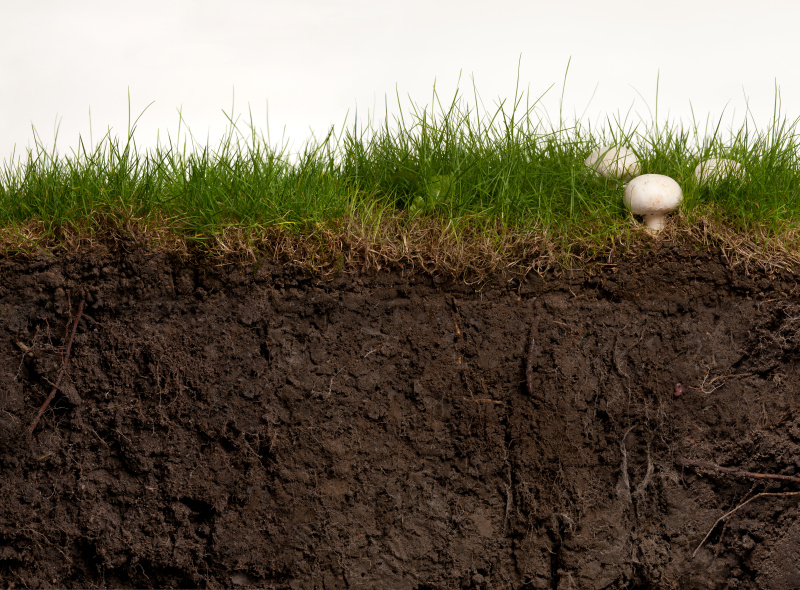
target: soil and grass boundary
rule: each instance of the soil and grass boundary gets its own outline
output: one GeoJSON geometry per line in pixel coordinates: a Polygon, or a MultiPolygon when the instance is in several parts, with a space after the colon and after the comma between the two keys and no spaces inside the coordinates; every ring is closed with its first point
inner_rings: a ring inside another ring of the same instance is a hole
{"type": "MultiPolygon", "coordinates": [[[[170,135],[153,150],[138,150],[135,135],[138,118],[130,123],[123,141],[109,132],[94,146],[81,140],[69,156],[38,144],[24,155],[6,161],[0,175],[0,256],[33,253],[40,249],[65,251],[134,234],[177,254],[192,253],[210,258],[254,260],[271,254],[273,259],[323,270],[347,264],[383,266],[399,264],[453,275],[491,273],[513,268],[541,270],[633,255],[662,238],[692,243],[693,248],[719,250],[734,263],[786,268],[796,265],[800,248],[800,179],[798,122],[783,115],[777,94],[773,119],[761,128],[749,115],[739,126],[723,129],[722,120],[701,122],[636,121],[629,113],[600,127],[560,118],[554,123],[541,107],[542,97],[519,92],[519,83],[512,102],[501,101],[494,112],[472,108],[457,89],[450,103],[441,103],[435,85],[430,106],[412,104],[405,114],[398,98],[400,116],[377,127],[355,120],[305,143],[297,153],[270,143],[254,125],[226,112],[230,127],[216,147],[199,144],[182,118],[174,140],[170,135]],[[585,158],[600,146],[625,146],[636,160],[638,173],[667,175],[679,183],[684,198],[664,237],[651,239],[621,202],[626,179],[591,173],[585,158]],[[727,158],[740,171],[735,175],[699,178],[695,167],[712,158],[727,158]]],[[[475,105],[483,103],[474,87],[475,105]]]]}
{"type": "Polygon", "coordinates": [[[360,144],[350,135],[338,160],[318,145],[295,168],[257,144],[238,154],[231,143],[185,157],[175,148],[138,158],[130,139],[66,161],[40,151],[18,168],[7,168],[0,190],[0,579],[7,587],[512,588],[795,588],[798,581],[800,440],[800,315],[797,148],[793,126],[776,125],[766,134],[736,134],[731,145],[714,139],[689,149],[690,136],[676,130],[605,138],[532,132],[508,119],[499,136],[465,120],[452,127],[454,105],[435,126],[423,112],[415,133],[383,134],[360,144]],[[604,139],[634,145],[645,171],[669,174],[683,182],[685,202],[662,232],[652,235],[620,205],[621,182],[586,175],[583,157],[604,139]],[[735,157],[748,171],[744,181],[699,186],[690,175],[698,156],[735,157]]]}

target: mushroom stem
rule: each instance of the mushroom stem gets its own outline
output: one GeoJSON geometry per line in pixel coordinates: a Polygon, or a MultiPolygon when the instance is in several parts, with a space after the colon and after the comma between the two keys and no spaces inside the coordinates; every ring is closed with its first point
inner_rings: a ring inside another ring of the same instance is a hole
{"type": "Polygon", "coordinates": [[[666,214],[648,214],[643,216],[644,223],[647,228],[650,232],[655,233],[661,231],[665,227],[666,223],[666,214]]]}

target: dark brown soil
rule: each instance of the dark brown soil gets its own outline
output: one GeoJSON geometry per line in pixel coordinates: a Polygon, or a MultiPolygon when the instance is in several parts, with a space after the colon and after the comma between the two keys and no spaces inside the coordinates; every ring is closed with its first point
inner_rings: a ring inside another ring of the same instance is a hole
{"type": "Polygon", "coordinates": [[[0,262],[0,581],[3,587],[543,588],[797,588],[800,584],[800,505],[799,486],[791,481],[755,478],[679,465],[680,459],[696,459],[753,472],[795,476],[800,469],[800,288],[793,274],[771,276],[729,268],[721,258],[665,245],[635,260],[582,271],[499,278],[479,286],[397,271],[364,272],[325,279],[267,264],[258,268],[181,262],[144,249],[0,262]],[[60,391],[31,436],[27,430],[61,369],[71,325],[81,299],[86,301],[60,391]],[[527,391],[526,368],[531,324],[537,316],[532,357],[532,395],[527,391]],[[785,493],[757,498],[714,527],[721,516],[760,492],[785,493]]]}

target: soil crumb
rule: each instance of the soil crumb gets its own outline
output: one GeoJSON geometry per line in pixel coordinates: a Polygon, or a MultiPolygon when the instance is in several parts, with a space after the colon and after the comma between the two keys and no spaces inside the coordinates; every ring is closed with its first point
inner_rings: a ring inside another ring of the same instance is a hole
{"type": "Polygon", "coordinates": [[[418,589],[796,588],[800,586],[800,488],[793,479],[800,474],[800,300],[796,275],[729,268],[724,257],[663,246],[637,259],[582,270],[499,277],[475,286],[397,269],[319,277],[281,266],[217,266],[201,261],[182,261],[142,248],[0,261],[0,581],[3,587],[377,588],[418,589]],[[52,389],[64,361],[69,333],[80,301],[86,301],[63,379],[49,408],[32,435],[27,428],[52,389]],[[763,479],[684,463],[696,460],[745,472],[789,476],[763,479]]]}

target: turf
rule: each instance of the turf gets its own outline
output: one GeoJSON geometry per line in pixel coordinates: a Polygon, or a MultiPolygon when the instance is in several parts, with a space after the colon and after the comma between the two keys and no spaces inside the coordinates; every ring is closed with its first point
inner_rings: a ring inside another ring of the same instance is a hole
{"type": "MultiPolygon", "coordinates": [[[[608,119],[603,127],[550,119],[539,107],[539,101],[517,91],[511,104],[501,103],[494,112],[478,112],[457,91],[450,102],[442,103],[434,86],[431,105],[404,110],[398,98],[400,116],[377,127],[344,124],[320,140],[307,141],[298,155],[269,144],[251,122],[244,126],[229,116],[230,128],[215,150],[178,136],[146,152],[136,150],[134,121],[123,141],[108,134],[92,149],[79,140],[77,151],[62,157],[38,144],[24,156],[5,163],[0,176],[0,250],[6,255],[24,255],[39,250],[71,249],[122,235],[142,236],[163,248],[212,256],[261,256],[265,252],[311,266],[333,268],[354,260],[373,265],[412,263],[450,272],[574,264],[634,252],[655,240],[676,239],[703,247],[712,244],[740,258],[769,265],[790,266],[799,262],[797,225],[800,214],[797,122],[783,117],[777,100],[772,124],[762,131],[748,118],[739,129],[721,131],[721,118],[714,124],[652,123],[608,119]],[[609,143],[630,147],[640,160],[642,173],[666,174],[681,183],[685,201],[662,235],[651,237],[622,206],[623,181],[590,175],[584,161],[591,151],[609,143]],[[699,162],[711,157],[731,158],[743,165],[745,176],[700,184],[692,173],[699,162]]],[[[473,86],[475,105],[481,101],[473,86]]]]}

